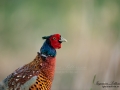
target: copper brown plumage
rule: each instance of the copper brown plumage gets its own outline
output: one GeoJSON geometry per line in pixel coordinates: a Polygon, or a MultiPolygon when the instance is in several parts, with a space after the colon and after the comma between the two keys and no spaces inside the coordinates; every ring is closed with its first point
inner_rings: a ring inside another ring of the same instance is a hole
{"type": "Polygon", "coordinates": [[[40,50],[40,54],[38,51],[37,55],[33,61],[21,67],[16,70],[5,79],[4,79],[0,85],[0,90],[50,90],[51,88],[52,82],[54,77],[55,63],[56,50],[54,49],[61,48],[61,43],[67,40],[63,38],[62,38],[60,34],[56,34],[52,35],[43,37],[43,39],[46,39],[43,45],[40,50]]]}
{"type": "Polygon", "coordinates": [[[30,87],[30,90],[38,90],[36,89],[40,90],[38,89],[43,90],[50,90],[50,89],[54,75],[55,65],[55,58],[51,57],[48,57],[47,56],[46,61],[42,61],[41,65],[41,69],[39,74],[37,78],[35,83],[30,87]]]}

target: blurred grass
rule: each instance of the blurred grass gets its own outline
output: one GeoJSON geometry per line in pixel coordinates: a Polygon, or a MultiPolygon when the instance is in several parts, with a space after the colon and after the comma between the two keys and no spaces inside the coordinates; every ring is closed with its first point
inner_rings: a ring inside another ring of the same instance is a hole
{"type": "MultiPolygon", "coordinates": [[[[119,72],[120,64],[120,7],[120,0],[49,0],[51,1],[45,0],[34,0],[36,1],[31,0],[27,1],[23,0],[1,0],[0,3],[0,61],[0,80],[2,80],[17,68],[31,61],[35,57],[36,53],[40,48],[43,42],[44,41],[40,38],[45,35],[49,35],[55,33],[59,33],[68,40],[68,43],[64,43],[61,50],[57,50],[58,52],[57,58],[55,78],[53,83],[52,90],[88,90],[92,87],[93,90],[106,90],[99,86],[92,85],[93,75],[97,74],[97,81],[105,82],[114,81],[120,82],[120,70],[119,72]]],[[[119,90],[119,88],[112,88],[109,90],[119,90]]]]}

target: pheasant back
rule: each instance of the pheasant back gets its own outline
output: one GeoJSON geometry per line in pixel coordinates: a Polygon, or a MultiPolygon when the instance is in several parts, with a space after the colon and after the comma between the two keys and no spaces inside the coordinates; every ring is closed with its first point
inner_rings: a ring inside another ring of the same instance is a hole
{"type": "Polygon", "coordinates": [[[34,60],[28,64],[24,65],[23,67],[19,68],[16,70],[6,78],[3,82],[5,83],[4,86],[5,89],[2,90],[4,90],[8,89],[9,90],[50,90],[51,84],[52,86],[52,81],[54,76],[55,60],[55,58],[51,57],[47,57],[45,60],[42,58],[40,53],[38,53],[38,54],[34,60]]]}

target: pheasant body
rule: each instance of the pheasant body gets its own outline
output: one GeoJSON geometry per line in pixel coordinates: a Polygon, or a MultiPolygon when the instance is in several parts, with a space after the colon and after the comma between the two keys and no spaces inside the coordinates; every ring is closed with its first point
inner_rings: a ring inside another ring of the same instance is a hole
{"type": "MultiPolygon", "coordinates": [[[[62,39],[59,36],[59,40],[55,43],[54,41],[55,45],[53,43],[53,48],[52,45],[51,36],[52,38],[54,37],[55,39],[56,34],[48,37],[47,37],[42,37],[47,40],[45,42],[43,45],[40,50],[40,54],[38,51],[37,55],[33,61],[25,65],[20,68],[19,68],[16,70],[5,79],[3,81],[0,85],[0,90],[51,90],[51,87],[54,76],[55,67],[55,63],[56,59],[55,60],[56,52],[55,48],[60,48],[60,44],[62,43],[58,41],[62,39]]],[[[57,40],[56,38],[55,40],[57,40]]],[[[57,35],[58,37],[58,34],[57,35]]]]}

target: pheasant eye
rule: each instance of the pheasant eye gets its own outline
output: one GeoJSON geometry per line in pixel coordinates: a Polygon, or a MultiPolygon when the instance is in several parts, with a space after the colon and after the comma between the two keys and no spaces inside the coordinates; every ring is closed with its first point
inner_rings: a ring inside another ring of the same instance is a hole
{"type": "Polygon", "coordinates": [[[56,40],[55,36],[54,38],[53,36],[53,40],[56,40]]]}

